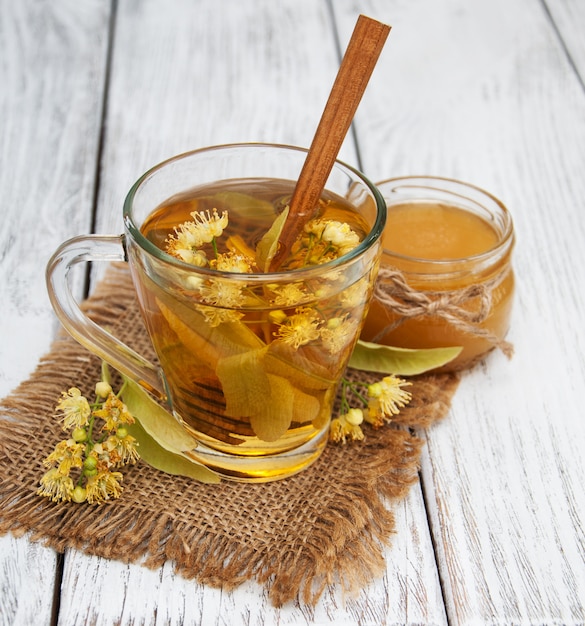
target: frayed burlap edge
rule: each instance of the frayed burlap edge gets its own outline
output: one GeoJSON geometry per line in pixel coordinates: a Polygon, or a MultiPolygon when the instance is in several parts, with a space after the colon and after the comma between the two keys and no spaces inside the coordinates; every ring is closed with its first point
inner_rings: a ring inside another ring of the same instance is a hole
{"type": "MultiPolygon", "coordinates": [[[[60,552],[73,547],[93,555],[157,568],[171,560],[176,572],[186,578],[230,590],[250,578],[269,587],[269,595],[275,607],[295,599],[313,606],[327,587],[337,583],[345,593],[354,593],[385,571],[384,550],[395,531],[394,515],[387,504],[403,497],[417,480],[422,442],[412,430],[427,427],[446,415],[459,380],[454,375],[430,375],[413,378],[413,402],[399,415],[394,425],[377,430],[367,429],[365,442],[343,446],[329,445],[320,459],[309,469],[287,480],[254,486],[227,482],[208,486],[153,470],[141,462],[125,471],[123,497],[100,506],[51,503],[35,494],[43,470],[42,460],[63,435],[53,411],[61,391],[75,384],[89,394],[99,374],[100,362],[64,334],[57,339],[31,376],[0,404],[0,533],[25,534],[60,552]]],[[[133,348],[142,353],[149,348],[135,306],[126,265],[114,265],[93,296],[82,306],[93,319],[125,340],[124,328],[134,334],[133,348]]]]}

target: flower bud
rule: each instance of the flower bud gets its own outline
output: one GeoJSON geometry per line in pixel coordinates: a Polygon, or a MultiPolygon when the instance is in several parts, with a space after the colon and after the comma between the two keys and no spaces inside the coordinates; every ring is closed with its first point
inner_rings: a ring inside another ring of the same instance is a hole
{"type": "Polygon", "coordinates": [[[106,398],[112,391],[110,384],[104,381],[99,381],[95,387],[95,391],[96,395],[102,398],[106,398]]]}
{"type": "Polygon", "coordinates": [[[345,416],[346,421],[350,424],[354,426],[360,425],[363,421],[363,413],[362,409],[356,408],[351,408],[345,416]]]}

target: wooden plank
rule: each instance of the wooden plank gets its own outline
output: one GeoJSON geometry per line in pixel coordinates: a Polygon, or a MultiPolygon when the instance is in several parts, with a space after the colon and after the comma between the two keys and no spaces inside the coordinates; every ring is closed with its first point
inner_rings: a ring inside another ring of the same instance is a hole
{"type": "MultiPolygon", "coordinates": [[[[338,61],[327,2],[259,0],[252,5],[235,0],[219,3],[174,0],[162,6],[152,1],[119,4],[107,120],[107,131],[99,202],[98,229],[103,232],[117,232],[120,228],[121,205],[127,189],[146,168],[175,153],[209,144],[255,140],[309,145],[337,69],[338,61]]],[[[169,566],[153,573],[136,566],[125,566],[72,551],[66,554],[60,620],[65,624],[154,623],[158,623],[303,624],[445,623],[445,615],[421,493],[414,488],[407,502],[396,511],[398,529],[385,578],[366,588],[358,599],[345,602],[335,590],[324,598],[315,610],[292,605],[277,610],[270,606],[264,590],[250,582],[231,593],[200,586],[174,575],[169,566]],[[93,591],[82,607],[76,600],[90,579],[93,591]]],[[[358,162],[350,140],[343,148],[343,159],[358,162]]]]}
{"type": "MultiPolygon", "coordinates": [[[[541,3],[525,0],[453,1],[436,3],[429,0],[417,3],[364,2],[360,8],[394,24],[387,55],[381,61],[386,80],[376,80],[358,112],[357,125],[364,170],[374,180],[408,174],[432,174],[460,178],[487,188],[508,203],[515,219],[517,235],[515,258],[518,285],[511,337],[517,352],[511,363],[496,353],[464,377],[448,419],[428,432],[422,471],[450,624],[503,623],[581,624],[585,618],[585,493],[583,485],[585,427],[581,417],[585,367],[582,322],[585,306],[583,291],[574,287],[583,283],[585,260],[582,202],[585,192],[585,95],[541,3]]],[[[565,20],[561,30],[570,50],[582,37],[582,20],[565,20]]],[[[347,33],[353,8],[350,0],[333,5],[347,33]]]]}
{"type": "Polygon", "coordinates": [[[375,626],[385,624],[447,624],[445,616],[436,571],[421,573],[421,563],[428,561],[432,548],[426,525],[419,524],[425,517],[419,492],[414,488],[407,498],[396,510],[398,534],[393,541],[394,547],[389,551],[387,571],[381,580],[374,581],[355,598],[345,598],[336,587],[327,592],[315,608],[290,604],[278,609],[272,606],[268,597],[268,588],[263,588],[252,582],[242,585],[230,593],[186,580],[173,573],[171,563],[156,571],[132,565],[90,557],[80,552],[68,551],[66,558],[61,600],[60,623],[105,626],[113,623],[128,624],[225,624],[234,625],[273,624],[296,626],[315,624],[334,624],[338,626],[375,626]],[[92,580],[92,595],[81,604],[78,599],[88,580],[92,580]]]}
{"type": "MultiPolygon", "coordinates": [[[[105,69],[109,5],[98,0],[79,3],[74,0],[44,3],[25,0],[14,2],[2,0],[0,27],[0,151],[2,162],[0,169],[0,191],[3,201],[3,218],[0,230],[0,317],[2,324],[2,341],[0,345],[0,396],[6,395],[33,370],[40,356],[47,351],[57,327],[46,293],[44,271],[45,263],[61,241],[70,236],[87,231],[90,226],[105,69]]],[[[50,623],[58,555],[24,538],[0,537],[0,624],[50,623]]],[[[75,287],[80,296],[83,282],[79,275],[75,287]]]]}
{"type": "Polygon", "coordinates": [[[583,30],[585,27],[585,4],[579,0],[547,0],[544,4],[555,26],[558,30],[563,43],[569,56],[570,60],[574,65],[579,74],[581,82],[585,84],[585,39],[583,36],[583,30]]]}
{"type": "Polygon", "coordinates": [[[23,626],[34,623],[49,624],[53,610],[54,590],[57,579],[58,557],[56,553],[38,543],[29,542],[25,537],[16,539],[11,535],[0,536],[0,587],[2,591],[0,598],[0,626],[23,626]]]}

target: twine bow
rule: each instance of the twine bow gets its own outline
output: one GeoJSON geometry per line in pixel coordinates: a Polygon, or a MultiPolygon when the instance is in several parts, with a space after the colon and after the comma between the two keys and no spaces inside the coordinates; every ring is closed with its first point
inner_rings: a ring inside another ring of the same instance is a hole
{"type": "Polygon", "coordinates": [[[395,268],[383,267],[379,272],[374,291],[374,297],[387,310],[392,312],[398,316],[398,320],[388,325],[375,336],[374,341],[378,341],[385,335],[408,319],[426,316],[439,317],[458,330],[485,339],[498,348],[509,358],[513,355],[513,344],[499,338],[487,330],[479,327],[487,318],[491,310],[493,290],[502,283],[509,271],[503,271],[489,281],[472,285],[459,290],[431,292],[416,290],[409,285],[401,272],[395,268]],[[472,300],[478,304],[472,309],[467,306],[472,300]]]}

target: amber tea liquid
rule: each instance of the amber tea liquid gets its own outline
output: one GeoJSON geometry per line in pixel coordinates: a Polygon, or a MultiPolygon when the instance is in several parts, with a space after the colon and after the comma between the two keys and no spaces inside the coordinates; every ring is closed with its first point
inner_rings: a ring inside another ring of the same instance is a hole
{"type": "MultiPolygon", "coordinates": [[[[173,282],[181,285],[174,293],[152,276],[164,273],[144,267],[135,268],[135,282],[148,329],[167,381],[174,412],[207,450],[206,466],[213,451],[248,457],[259,480],[279,474],[278,460],[266,455],[298,450],[298,471],[312,462],[324,446],[323,425],[328,424],[337,383],[359,333],[372,286],[373,266],[365,274],[337,269],[308,280],[288,277],[259,287],[246,275],[215,272],[190,272],[186,265],[180,277],[173,275],[173,282]],[[323,438],[321,447],[304,455],[302,448],[316,436],[323,438]],[[301,339],[287,343],[285,331],[297,324],[301,339]]],[[[161,205],[145,221],[140,231],[155,245],[164,250],[167,239],[181,223],[191,220],[192,211],[228,211],[229,224],[217,242],[218,253],[231,250],[251,252],[289,201],[294,183],[290,181],[245,179],[228,181],[192,190],[161,205]]],[[[325,194],[320,204],[320,218],[348,223],[362,240],[369,227],[345,199],[325,194]]],[[[215,469],[236,479],[239,475],[225,455],[218,454],[215,469]]],[[[211,259],[215,251],[209,246],[205,252],[211,259]]],[[[286,259],[281,269],[289,269],[286,259]]]]}

